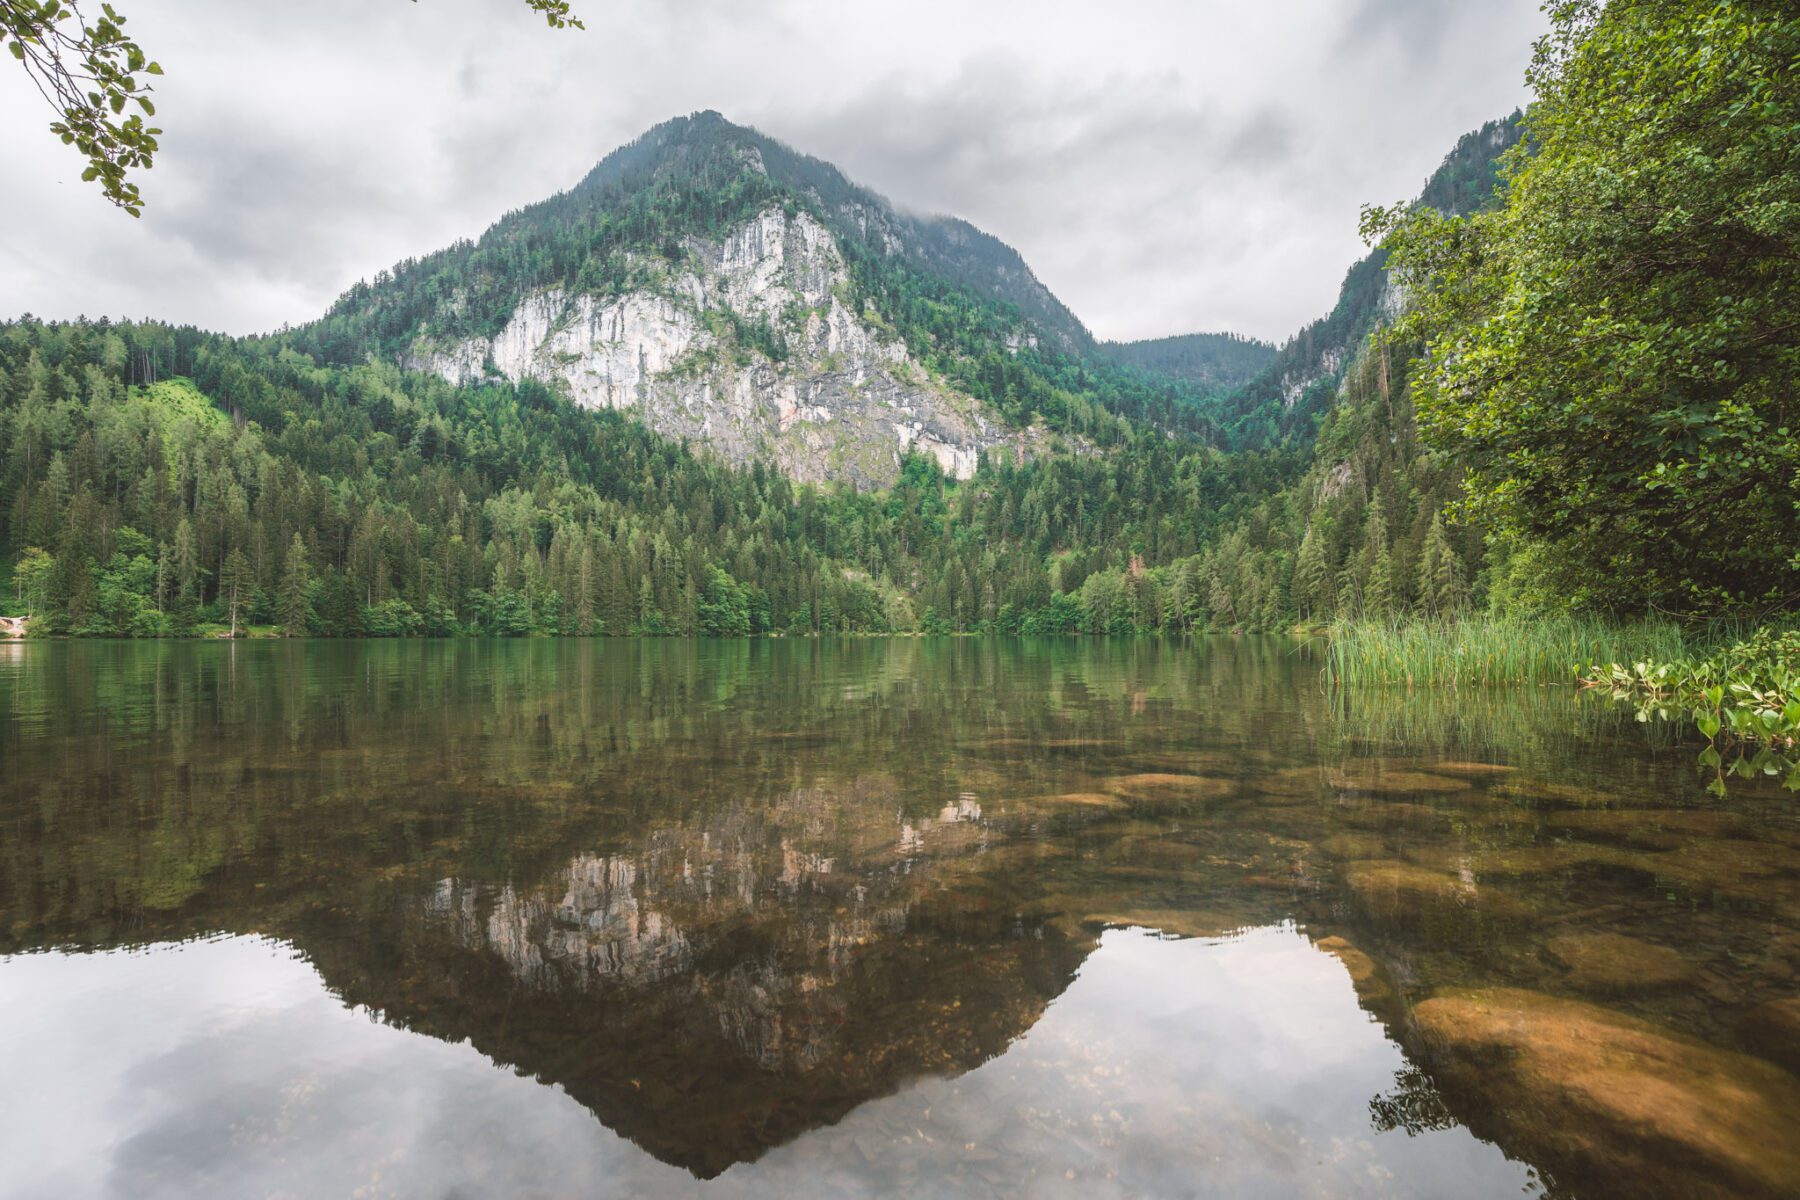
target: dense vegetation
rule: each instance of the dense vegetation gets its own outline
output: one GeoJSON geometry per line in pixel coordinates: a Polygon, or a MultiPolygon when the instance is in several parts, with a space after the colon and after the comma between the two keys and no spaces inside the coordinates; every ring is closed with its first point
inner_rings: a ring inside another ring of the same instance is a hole
{"type": "Polygon", "coordinates": [[[1105,342],[1098,347],[1106,358],[1140,370],[1193,383],[1208,392],[1224,393],[1237,389],[1256,376],[1276,356],[1276,347],[1256,339],[1229,333],[1183,335],[1127,342],[1105,342]]]}
{"type": "Polygon", "coordinates": [[[1448,218],[1429,209],[1372,213],[1371,226],[1389,231],[1394,264],[1418,285],[1402,332],[1425,343],[1429,365],[1414,381],[1420,419],[1431,442],[1470,472],[1461,515],[1536,555],[1547,589],[1587,607],[1666,610],[1699,615],[1780,610],[1800,595],[1800,133],[1800,15],[1780,4],[1573,0],[1553,5],[1554,31],[1540,44],[1530,77],[1539,97],[1527,120],[1528,140],[1503,161],[1503,203],[1483,214],[1448,218]]]}
{"type": "Polygon", "coordinates": [[[1638,706],[1640,716],[1686,709],[1710,744],[1701,757],[1701,765],[1716,772],[1713,789],[1722,795],[1727,777],[1780,776],[1791,790],[1800,790],[1800,631],[1762,629],[1707,652],[1655,655],[1625,665],[1617,662],[1588,669],[1583,683],[1638,706]]]}
{"type": "MultiPolygon", "coordinates": [[[[1208,572],[1235,594],[1237,611],[1305,619],[1374,622],[1472,612],[1534,619],[1571,611],[1629,618],[1660,611],[1692,624],[1720,618],[1780,621],[1800,597],[1800,408],[1800,70],[1800,17],[1764,5],[1558,3],[1531,77],[1539,96],[1516,143],[1496,126],[1467,137],[1415,206],[1371,212],[1370,227],[1408,288],[1408,310],[1362,346],[1323,417],[1306,477],[1262,502],[1208,553],[1208,572]],[[1458,215],[1485,177],[1462,168],[1474,146],[1504,146],[1497,204],[1458,215]]],[[[1365,669],[1378,672],[1389,647],[1372,637],[1365,669]]]]}
{"type": "MultiPolygon", "coordinates": [[[[18,610],[40,615],[36,629],[91,634],[174,634],[211,622],[323,633],[737,633],[860,630],[1063,632],[1185,631],[1563,614],[1768,617],[1800,596],[1794,398],[1800,372],[1799,176],[1800,20],[1761,7],[1560,3],[1533,72],[1538,106],[1465,137],[1411,208],[1371,214],[1391,239],[1351,272],[1336,312],[1295,339],[1229,402],[1202,394],[1180,339],[1121,361],[1092,343],[1004,246],[952,224],[900,216],[826,166],[709,115],[671,123],[611,157],[572,192],[508,218],[484,236],[353,290],[317,325],[243,342],[154,325],[0,326],[0,541],[18,610]],[[1087,435],[1102,452],[987,464],[963,485],[914,459],[887,493],[800,487],[763,469],[732,470],[614,415],[580,411],[535,384],[460,389],[386,365],[419,335],[492,328],[525,288],[551,283],[605,291],[686,253],[683,238],[719,230],[770,204],[807,208],[839,231],[862,310],[900,331],[925,365],[1009,414],[1087,435]],[[1389,255],[1413,307],[1394,325],[1389,255]],[[1496,204],[1474,213],[1491,186],[1502,154],[1496,204]]],[[[1430,638],[1369,645],[1375,660],[1431,662],[1430,638]]],[[[1231,348],[1234,370],[1261,350],[1231,348]]]]}
{"type": "Polygon", "coordinates": [[[464,390],[386,365],[323,366],[278,339],[238,341],[165,325],[47,324],[27,320],[0,327],[0,543],[10,555],[16,605],[41,632],[148,636],[185,633],[205,624],[270,626],[329,635],[590,633],[709,634],[916,629],[1115,630],[1205,621],[1205,608],[1164,605],[1171,563],[1200,550],[1276,461],[1232,456],[1132,428],[1118,454],[992,465],[969,484],[952,485],[929,459],[909,459],[898,487],[880,494],[805,488],[760,467],[741,471],[693,454],[617,414],[579,410],[535,383],[464,390]]]}

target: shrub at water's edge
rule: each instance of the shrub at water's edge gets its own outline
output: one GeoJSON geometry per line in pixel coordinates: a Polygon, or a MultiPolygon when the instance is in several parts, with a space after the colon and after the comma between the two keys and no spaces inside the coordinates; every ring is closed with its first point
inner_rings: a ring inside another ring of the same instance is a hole
{"type": "Polygon", "coordinates": [[[1379,623],[1339,621],[1326,630],[1325,680],[1334,689],[1398,687],[1425,690],[1451,690],[1462,687],[1574,685],[1634,706],[1640,722],[1686,714],[1707,742],[1698,762],[1713,775],[1712,790],[1723,795],[1726,778],[1780,777],[1790,789],[1800,791],[1800,630],[1763,627],[1744,635],[1689,629],[1660,619],[1625,623],[1595,617],[1565,616],[1533,619],[1475,617],[1458,620],[1379,623]]]}
{"type": "Polygon", "coordinates": [[[1723,792],[1725,777],[1781,776],[1789,789],[1800,790],[1800,631],[1764,628],[1707,654],[1633,657],[1628,666],[1618,661],[1589,668],[1583,675],[1583,684],[1637,705],[1641,719],[1687,710],[1709,745],[1700,758],[1703,766],[1715,771],[1714,790],[1723,792]]]}

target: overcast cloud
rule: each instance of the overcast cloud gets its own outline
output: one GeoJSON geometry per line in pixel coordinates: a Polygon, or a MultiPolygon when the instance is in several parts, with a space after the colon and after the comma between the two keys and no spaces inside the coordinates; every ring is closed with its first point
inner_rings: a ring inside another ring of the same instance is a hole
{"type": "Polygon", "coordinates": [[[168,72],[156,90],[163,141],[157,167],[140,179],[149,210],[133,222],[79,181],[80,158],[44,131],[51,115],[8,59],[0,72],[0,317],[148,316],[241,334],[311,320],[356,278],[479,232],[503,213],[572,185],[605,153],[667,117],[710,107],[831,162],[901,205],[962,216],[1018,248],[1044,281],[1101,337],[1130,338],[1223,328],[1279,341],[1329,309],[1345,268],[1363,251],[1355,232],[1360,205],[1411,196],[1461,133],[1522,104],[1531,41],[1545,24],[1533,0],[903,0],[575,0],[587,31],[551,31],[518,0],[308,0],[303,4],[210,0],[117,0],[137,38],[168,72]]]}

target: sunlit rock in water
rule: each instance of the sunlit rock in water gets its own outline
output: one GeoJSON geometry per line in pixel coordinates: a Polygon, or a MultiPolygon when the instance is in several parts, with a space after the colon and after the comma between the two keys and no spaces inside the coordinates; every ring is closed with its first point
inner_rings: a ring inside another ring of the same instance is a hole
{"type": "Polygon", "coordinates": [[[1189,805],[1230,794],[1236,789],[1233,780],[1163,772],[1151,772],[1115,777],[1106,782],[1104,789],[1126,799],[1135,808],[1150,808],[1189,805]]]}
{"type": "Polygon", "coordinates": [[[1550,1102],[1557,1046],[1526,1023],[1550,1012],[1605,1052],[1589,1074],[1650,1095],[1747,1089],[1765,1146],[1800,1144],[1800,1108],[1773,1108],[1769,1070],[1800,1065],[1800,810],[1775,781],[1708,796],[1687,752],[1647,754],[1645,727],[1556,693],[1394,697],[1354,718],[1333,710],[1301,648],[1272,641],[812,640],[694,643],[599,640],[573,642],[170,645],[33,644],[0,672],[0,1094],[23,1123],[0,1122],[0,1194],[89,1195],[16,1165],[46,1160],[67,1180],[110,1171],[128,1195],[340,1194],[405,1176],[418,1194],[983,1194],[1107,1196],[1515,1197],[1536,1187],[1554,1200],[1686,1195],[1703,1174],[1750,1197],[1781,1193],[1697,1134],[1655,1138],[1595,1100],[1550,1102]],[[1514,1004],[1501,1032],[1431,1040],[1407,1013],[1478,989],[1521,986],[1588,1003],[1557,1010],[1514,1004]],[[279,956],[292,1011],[231,945],[279,956]],[[58,1141],[54,1096],[81,1098],[82,1133],[58,1141]],[[421,1104],[449,1131],[409,1140],[421,1104]],[[1575,1125],[1579,1154],[1551,1137],[1575,1125]]]}
{"type": "Polygon", "coordinates": [[[1746,817],[1740,813],[1722,810],[1628,809],[1590,809],[1549,813],[1543,820],[1547,826],[1579,836],[1623,843],[1627,845],[1655,850],[1670,850],[1695,837],[1736,837],[1753,833],[1746,817]]]}
{"type": "Polygon", "coordinates": [[[1695,967],[1676,950],[1616,933],[1576,933],[1550,937],[1545,944],[1546,953],[1567,971],[1564,980],[1569,987],[1585,992],[1604,994],[1664,989],[1694,979],[1695,967]]]}
{"type": "Polygon", "coordinates": [[[1444,759],[1429,761],[1429,772],[1438,775],[1448,775],[1476,779],[1484,779],[1504,776],[1516,772],[1518,768],[1511,765],[1473,761],[1444,759]]]}
{"type": "Polygon", "coordinates": [[[1332,936],[1316,940],[1315,945],[1339,960],[1348,972],[1359,997],[1366,1003],[1380,1003],[1392,997],[1392,990],[1382,977],[1380,969],[1372,958],[1342,937],[1332,936]]]}
{"type": "Polygon", "coordinates": [[[1349,761],[1326,772],[1325,778],[1328,788],[1340,792],[1368,792],[1394,796],[1448,794],[1465,792],[1470,785],[1465,781],[1415,769],[1408,760],[1395,762],[1379,759],[1349,761]]]}
{"type": "Polygon", "coordinates": [[[1532,915],[1528,906],[1516,898],[1492,888],[1478,885],[1472,878],[1397,861],[1364,861],[1348,864],[1343,878],[1352,900],[1364,915],[1383,924],[1404,926],[1472,923],[1485,920],[1509,923],[1527,922],[1532,915]]]}
{"type": "Polygon", "coordinates": [[[1800,1111],[1800,1080],[1770,1063],[1718,1047],[1599,1006],[1511,988],[1449,992],[1418,1003],[1411,1016],[1441,1081],[1469,1103],[1474,1128],[1550,1165],[1551,1174],[1580,1196],[1629,1178],[1626,1195],[1710,1198],[1791,1197],[1800,1193],[1800,1142],[1794,1139],[1794,1114],[1800,1111]]]}
{"type": "Polygon", "coordinates": [[[1025,809],[1043,812],[1057,812],[1068,810],[1097,814],[1128,809],[1128,803],[1117,795],[1101,792],[1069,792],[1035,798],[1022,802],[1025,809]]]}

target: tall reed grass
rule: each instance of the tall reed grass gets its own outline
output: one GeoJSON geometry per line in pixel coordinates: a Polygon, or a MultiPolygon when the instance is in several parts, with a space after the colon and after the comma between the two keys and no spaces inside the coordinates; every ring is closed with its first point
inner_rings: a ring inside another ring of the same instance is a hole
{"type": "Polygon", "coordinates": [[[1571,684],[1596,665],[1647,660],[1670,661],[1685,655],[1691,648],[1680,627],[1670,622],[1648,621],[1627,624],[1590,617],[1568,616],[1534,620],[1471,618],[1455,621],[1414,621],[1395,623],[1338,622],[1331,629],[1324,676],[1333,687],[1391,685],[1429,688],[1529,684],[1571,684]]]}

